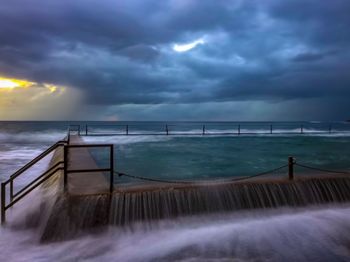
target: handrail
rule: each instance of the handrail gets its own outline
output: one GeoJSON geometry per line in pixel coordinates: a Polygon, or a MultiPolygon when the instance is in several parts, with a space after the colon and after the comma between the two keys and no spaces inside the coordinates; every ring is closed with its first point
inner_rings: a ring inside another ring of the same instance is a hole
{"type": "Polygon", "coordinates": [[[68,192],[68,174],[71,173],[81,173],[102,172],[110,172],[110,187],[109,189],[111,194],[113,192],[114,186],[114,145],[112,144],[74,144],[72,145],[66,145],[64,148],[64,169],[63,176],[64,192],[68,192]],[[107,168],[96,168],[76,169],[69,169],[68,162],[70,149],[73,148],[95,148],[97,147],[102,147],[109,148],[109,167],[107,168]]]}
{"type": "Polygon", "coordinates": [[[81,126],[79,124],[75,124],[73,125],[69,125],[68,129],[68,133],[69,135],[71,131],[76,131],[78,134],[79,136],[81,133],[81,126]],[[76,130],[72,129],[72,127],[76,128],[76,130]]]}
{"type": "Polygon", "coordinates": [[[61,140],[57,142],[48,148],[24,166],[11,175],[9,179],[1,183],[1,223],[5,222],[5,212],[8,208],[12,206],[30,192],[38,186],[45,181],[59,170],[63,170],[65,168],[60,165],[65,164],[63,161],[59,161],[39,176],[30,182],[21,189],[18,192],[14,193],[14,182],[16,178],[23,174],[23,173],[41,160],[59,147],[69,144],[69,129],[67,139],[68,140],[61,140]],[[6,205],[6,186],[10,183],[10,190],[9,194],[10,198],[10,201],[8,205],[6,205]]]}
{"type": "Polygon", "coordinates": [[[57,142],[56,143],[47,149],[39,155],[29,162],[24,166],[11,175],[9,180],[12,180],[20,175],[36,163],[42,159],[54,150],[59,146],[60,146],[64,144],[68,142],[66,141],[62,140],[57,142]]]}
{"type": "MultiPolygon", "coordinates": [[[[63,167],[58,167],[49,174],[47,176],[45,171],[45,175],[43,179],[35,184],[33,183],[34,185],[26,191],[14,199],[7,205],[5,203],[4,210],[6,210],[11,207],[21,199],[32,191],[37,187],[40,185],[57,172],[57,171],[62,170],[63,170],[63,167]]],[[[41,178],[44,176],[40,176],[41,178]]]]}
{"type": "Polygon", "coordinates": [[[70,132],[71,130],[69,126],[67,129],[67,132],[66,139],[68,145],[70,142],[70,132]]]}
{"type": "Polygon", "coordinates": [[[48,174],[49,173],[60,165],[64,163],[63,161],[60,161],[58,162],[42,174],[28,184],[20,190],[11,196],[13,197],[13,198],[20,194],[24,191],[41,178],[48,174]]]}
{"type": "Polygon", "coordinates": [[[69,145],[70,132],[70,128],[68,128],[68,133],[65,141],[59,141],[54,144],[13,174],[9,179],[1,183],[1,223],[4,223],[6,219],[6,210],[11,207],[20,200],[48,179],[58,171],[60,170],[64,171],[64,187],[66,192],[67,173],[88,172],[97,172],[95,171],[105,172],[109,171],[111,173],[110,180],[110,192],[114,191],[113,190],[113,146],[112,144],[74,145],[69,145]],[[67,160],[68,152],[69,147],[75,148],[98,147],[110,147],[110,168],[93,169],[73,170],[68,170],[67,160]],[[64,159],[54,164],[48,169],[39,176],[31,181],[18,191],[14,194],[14,180],[35,164],[53,151],[60,146],[64,146],[64,159]],[[7,204],[6,199],[6,192],[8,183],[10,184],[9,193],[10,198],[7,204]]]}

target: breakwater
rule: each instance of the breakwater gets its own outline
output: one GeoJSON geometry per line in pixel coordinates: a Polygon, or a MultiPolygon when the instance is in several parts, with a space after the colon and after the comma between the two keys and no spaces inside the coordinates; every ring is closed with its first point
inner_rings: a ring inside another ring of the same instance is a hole
{"type": "Polygon", "coordinates": [[[288,207],[296,207],[312,205],[319,205],[329,203],[342,203],[350,201],[350,179],[346,177],[305,178],[293,181],[264,181],[215,185],[172,188],[140,188],[115,191],[112,195],[108,194],[101,194],[85,196],[62,195],[58,197],[50,216],[47,221],[42,236],[42,241],[60,240],[73,237],[81,233],[105,229],[105,226],[110,225],[125,227],[129,227],[138,222],[151,222],[157,220],[202,214],[208,214],[243,210],[288,207]]]}

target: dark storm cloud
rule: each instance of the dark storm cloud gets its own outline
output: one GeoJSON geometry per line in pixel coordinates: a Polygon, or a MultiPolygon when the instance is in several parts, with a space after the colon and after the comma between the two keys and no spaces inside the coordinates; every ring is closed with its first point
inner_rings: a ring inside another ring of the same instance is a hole
{"type": "Polygon", "coordinates": [[[0,6],[0,74],[42,82],[46,82],[79,88],[87,95],[87,103],[100,105],[190,103],[236,101],[290,101],[316,98],[335,104],[346,96],[350,96],[349,58],[350,34],[350,2],[345,0],[325,1],[314,0],[222,1],[203,0],[199,1],[172,0],[166,1],[95,1],[89,0],[67,1],[12,0],[2,2],[0,6]],[[201,38],[206,42],[187,52],[179,53],[172,49],[174,44],[188,43],[201,38]]]}
{"type": "Polygon", "coordinates": [[[296,55],[293,59],[292,57],[292,61],[299,62],[304,62],[315,61],[323,59],[325,56],[325,54],[319,53],[303,53],[296,55]]]}
{"type": "Polygon", "coordinates": [[[326,1],[319,1],[313,0],[309,1],[297,0],[291,1],[276,1],[276,3],[271,6],[270,11],[271,15],[280,20],[289,23],[291,30],[299,36],[313,42],[317,46],[346,47],[350,40],[350,36],[348,28],[350,21],[349,13],[350,7],[350,2],[342,0],[326,1]]]}

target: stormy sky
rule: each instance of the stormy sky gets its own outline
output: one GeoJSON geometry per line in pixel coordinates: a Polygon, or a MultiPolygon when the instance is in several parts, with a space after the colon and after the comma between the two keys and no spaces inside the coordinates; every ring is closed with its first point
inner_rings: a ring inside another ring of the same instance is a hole
{"type": "Polygon", "coordinates": [[[323,1],[319,0],[247,0],[243,1],[217,0],[105,0],[101,1],[85,0],[0,0],[0,76],[31,81],[38,84],[30,88],[38,90],[48,84],[62,87],[59,92],[36,93],[33,100],[27,90],[0,93],[4,100],[0,115],[4,119],[44,119],[75,118],[97,120],[324,120],[341,120],[350,118],[350,0],[323,1]],[[51,95],[55,95],[55,107],[52,108],[51,95]]]}

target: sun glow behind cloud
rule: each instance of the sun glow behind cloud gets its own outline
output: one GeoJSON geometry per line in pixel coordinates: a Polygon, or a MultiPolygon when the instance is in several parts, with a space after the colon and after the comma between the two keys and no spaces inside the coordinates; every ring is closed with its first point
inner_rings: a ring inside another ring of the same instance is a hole
{"type": "Polygon", "coordinates": [[[60,86],[53,85],[53,84],[33,82],[21,79],[8,78],[4,77],[0,77],[0,90],[12,90],[18,88],[37,88],[46,89],[49,93],[62,92],[63,92],[65,88],[60,86]]]}
{"type": "Polygon", "coordinates": [[[76,107],[80,104],[82,97],[81,92],[73,88],[46,83],[42,83],[19,79],[0,77],[0,120],[6,120],[39,119],[58,119],[62,118],[66,119],[70,118],[75,111],[76,107]]]}
{"type": "Polygon", "coordinates": [[[32,86],[36,84],[36,83],[24,80],[15,79],[0,77],[0,89],[13,89],[19,87],[24,87],[24,88],[32,86]]]}
{"type": "Polygon", "coordinates": [[[174,51],[179,52],[186,52],[194,48],[199,45],[205,44],[205,42],[203,38],[201,38],[186,44],[174,44],[173,49],[174,51]]]}

